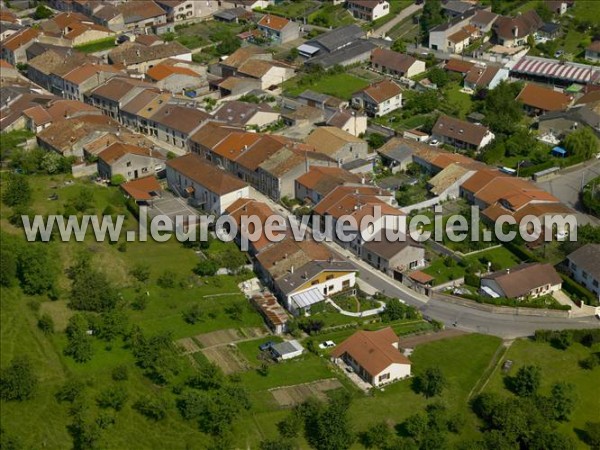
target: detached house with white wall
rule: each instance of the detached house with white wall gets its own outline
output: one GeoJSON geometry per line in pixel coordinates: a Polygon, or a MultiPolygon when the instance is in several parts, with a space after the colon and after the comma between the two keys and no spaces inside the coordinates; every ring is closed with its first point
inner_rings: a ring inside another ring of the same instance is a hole
{"type": "Polygon", "coordinates": [[[385,115],[402,107],[402,90],[400,86],[391,80],[385,79],[359,91],[352,95],[352,107],[364,110],[366,114],[372,117],[377,117],[385,115]]]}
{"type": "Polygon", "coordinates": [[[249,196],[249,188],[247,184],[207,161],[198,155],[192,153],[167,161],[167,180],[170,189],[181,196],[189,199],[190,203],[204,211],[220,215],[224,213],[226,209],[238,199],[249,196]]]}
{"type": "Polygon", "coordinates": [[[562,279],[551,264],[525,263],[512,268],[491,273],[481,278],[481,289],[485,295],[495,298],[503,297],[520,300],[528,298],[534,298],[545,295],[552,295],[553,292],[560,290],[562,283],[562,279]]]}
{"type": "Polygon", "coordinates": [[[574,279],[580,284],[592,292],[600,300],[600,244],[587,244],[568,255],[567,259],[568,263],[568,267],[574,279]]]}
{"type": "Polygon", "coordinates": [[[409,377],[411,373],[411,361],[398,350],[399,338],[390,327],[375,331],[359,331],[355,333],[335,348],[331,354],[333,360],[343,362],[351,367],[363,380],[376,387],[401,379],[409,377]]]}
{"type": "Polygon", "coordinates": [[[356,19],[368,21],[374,21],[390,13],[390,4],[384,0],[347,0],[347,7],[348,9],[356,19]]]}

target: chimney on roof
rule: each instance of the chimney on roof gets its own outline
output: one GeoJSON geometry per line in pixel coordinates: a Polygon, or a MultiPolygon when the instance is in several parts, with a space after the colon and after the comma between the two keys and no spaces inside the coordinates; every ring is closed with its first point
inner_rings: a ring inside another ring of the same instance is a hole
{"type": "Polygon", "coordinates": [[[518,30],[519,32],[518,26],[515,26],[513,29],[513,34],[515,38],[518,37],[518,30]]]}
{"type": "Polygon", "coordinates": [[[293,274],[294,274],[294,266],[292,265],[290,269],[290,273],[293,274]]]}
{"type": "Polygon", "coordinates": [[[506,271],[507,275],[511,274],[510,273],[510,268],[507,268],[506,271]]]}

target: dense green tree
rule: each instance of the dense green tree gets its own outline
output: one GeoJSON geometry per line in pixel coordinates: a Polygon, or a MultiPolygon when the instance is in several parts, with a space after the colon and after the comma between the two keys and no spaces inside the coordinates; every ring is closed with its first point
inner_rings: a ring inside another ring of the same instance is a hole
{"type": "Polygon", "coordinates": [[[150,265],[146,263],[141,262],[134,265],[132,269],[128,273],[138,281],[144,283],[148,281],[150,277],[150,265]]]}
{"type": "Polygon", "coordinates": [[[303,424],[303,420],[298,408],[294,408],[288,415],[285,419],[277,423],[277,428],[280,435],[284,438],[292,439],[298,437],[302,430],[303,424]]]}
{"type": "Polygon", "coordinates": [[[186,382],[187,385],[195,389],[204,390],[215,390],[220,388],[225,384],[225,379],[222,370],[215,364],[211,362],[198,363],[197,369],[198,373],[188,378],[186,382]]]}
{"type": "Polygon", "coordinates": [[[165,384],[180,372],[179,350],[173,342],[172,333],[163,333],[154,335],[148,338],[145,337],[139,328],[134,328],[130,334],[128,340],[131,346],[138,365],[145,370],[145,374],[154,381],[161,384],[165,384]]]}
{"type": "Polygon", "coordinates": [[[430,367],[416,377],[415,376],[414,385],[416,391],[423,394],[428,398],[440,395],[447,385],[447,381],[443,373],[439,367],[430,367]]]}
{"type": "Polygon", "coordinates": [[[568,134],[564,141],[564,145],[569,154],[579,157],[585,160],[592,158],[594,154],[598,153],[600,146],[597,138],[589,127],[582,127],[568,134]]]}
{"type": "Polygon", "coordinates": [[[83,363],[88,361],[93,357],[92,338],[88,333],[88,320],[81,314],[75,314],[70,319],[66,331],[68,342],[67,346],[64,351],[65,355],[70,356],[77,362],[83,363]]]}
{"type": "Polygon", "coordinates": [[[391,47],[391,50],[402,53],[406,52],[406,42],[402,39],[396,39],[393,43],[391,47]]]}
{"type": "Polygon", "coordinates": [[[510,379],[510,387],[518,396],[523,397],[532,396],[536,394],[541,382],[541,371],[538,366],[530,365],[520,367],[515,376],[510,379]]]}
{"type": "Polygon", "coordinates": [[[179,400],[178,406],[184,418],[188,420],[196,420],[201,431],[214,435],[220,435],[231,427],[231,422],[237,418],[242,411],[250,408],[250,404],[246,393],[242,388],[235,386],[226,386],[218,390],[208,391],[186,391],[179,400]]]}
{"type": "Polygon", "coordinates": [[[124,337],[127,335],[129,326],[129,320],[126,314],[121,311],[107,311],[109,312],[104,312],[97,316],[93,324],[94,334],[99,338],[109,342],[118,337],[124,337]]]}
{"type": "Polygon", "coordinates": [[[49,294],[54,296],[55,285],[58,272],[57,261],[51,253],[48,247],[39,243],[29,243],[29,244],[21,246],[18,261],[18,274],[23,291],[29,295],[49,294]]]}
{"type": "Polygon", "coordinates": [[[12,174],[8,177],[5,187],[3,189],[2,199],[5,204],[10,207],[23,206],[28,206],[31,202],[31,198],[32,194],[31,187],[27,179],[24,175],[12,174]]]}
{"type": "Polygon", "coordinates": [[[385,144],[386,140],[386,139],[383,135],[376,133],[369,133],[367,136],[367,141],[370,147],[374,149],[377,149],[381,147],[385,144]]]}
{"type": "Polygon", "coordinates": [[[75,196],[70,200],[69,205],[79,212],[84,212],[94,207],[94,196],[93,191],[90,187],[86,186],[81,186],[78,190],[75,196]]]}
{"type": "Polygon", "coordinates": [[[112,408],[117,411],[121,410],[127,401],[128,397],[128,393],[126,389],[123,385],[117,385],[115,386],[111,386],[104,389],[100,392],[96,398],[96,402],[100,408],[112,408]]]}
{"type": "Polygon", "coordinates": [[[588,421],[590,422],[586,422],[584,430],[586,443],[590,446],[592,450],[596,450],[600,449],[600,422],[594,422],[588,421]]]}
{"type": "Polygon", "coordinates": [[[440,24],[444,21],[444,18],[441,6],[441,0],[425,0],[420,21],[421,26],[423,34],[428,34],[429,30],[434,27],[440,24]]]}
{"type": "Polygon", "coordinates": [[[492,90],[488,92],[485,97],[483,109],[486,124],[496,133],[509,134],[514,133],[517,129],[524,115],[522,105],[515,99],[521,88],[521,83],[510,83],[503,81],[492,90]]]}
{"type": "Polygon", "coordinates": [[[385,311],[381,314],[383,321],[393,321],[402,319],[406,318],[408,307],[404,304],[397,298],[393,298],[388,300],[385,306],[385,311]]]}
{"type": "Polygon", "coordinates": [[[70,305],[73,309],[98,312],[109,311],[115,308],[119,299],[119,295],[113,285],[105,274],[89,266],[87,270],[79,270],[72,280],[70,299],[70,305]]]}
{"type": "Polygon", "coordinates": [[[33,17],[36,20],[40,20],[47,19],[53,16],[53,14],[52,10],[43,5],[38,5],[34,12],[33,17]]]}
{"type": "Polygon", "coordinates": [[[408,417],[403,423],[403,427],[407,435],[413,438],[418,441],[420,441],[422,436],[427,432],[428,428],[428,418],[425,414],[421,413],[417,413],[408,417]]]}
{"type": "Polygon", "coordinates": [[[351,400],[347,393],[334,396],[326,407],[321,403],[310,403],[303,413],[305,418],[305,436],[309,444],[314,448],[318,450],[323,450],[336,449],[341,450],[349,448],[355,440],[355,436],[348,420],[347,413],[351,400]]]}
{"type": "Polygon", "coordinates": [[[448,84],[450,80],[448,73],[443,69],[439,67],[434,67],[428,72],[428,77],[432,82],[438,86],[438,88],[442,88],[448,84]]]}
{"type": "Polygon", "coordinates": [[[574,408],[577,398],[574,385],[567,382],[558,382],[552,386],[550,399],[553,409],[553,418],[558,421],[567,421],[569,418],[574,408]]]}
{"type": "Polygon", "coordinates": [[[411,95],[407,98],[405,103],[403,107],[404,110],[409,111],[414,114],[427,114],[432,112],[438,107],[439,101],[439,96],[437,92],[433,90],[429,90],[421,93],[415,93],[411,95]]]}
{"type": "Polygon", "coordinates": [[[133,408],[146,417],[152,420],[159,421],[165,419],[169,406],[169,402],[163,397],[159,395],[146,395],[134,403],[133,408]]]}
{"type": "Polygon", "coordinates": [[[80,398],[85,389],[85,384],[81,381],[74,379],[69,379],[56,391],[55,398],[60,402],[68,402],[72,403],[80,398]]]}
{"type": "Polygon", "coordinates": [[[219,268],[217,263],[211,259],[203,259],[196,265],[193,271],[196,275],[203,276],[214,276],[219,268]]]}
{"type": "Polygon", "coordinates": [[[568,330],[562,330],[555,335],[552,340],[552,344],[557,348],[565,350],[571,346],[573,342],[573,338],[572,333],[568,330]]]}
{"type": "Polygon", "coordinates": [[[384,422],[380,422],[375,424],[368,428],[365,432],[361,433],[359,437],[360,441],[365,447],[369,449],[373,448],[377,449],[381,449],[385,448],[390,441],[392,436],[391,428],[384,422]]]}
{"type": "Polygon", "coordinates": [[[38,380],[33,370],[33,367],[28,357],[24,356],[16,356],[11,362],[9,366],[0,371],[0,397],[4,400],[14,400],[21,401],[29,399],[33,396],[37,388],[38,380]]]}

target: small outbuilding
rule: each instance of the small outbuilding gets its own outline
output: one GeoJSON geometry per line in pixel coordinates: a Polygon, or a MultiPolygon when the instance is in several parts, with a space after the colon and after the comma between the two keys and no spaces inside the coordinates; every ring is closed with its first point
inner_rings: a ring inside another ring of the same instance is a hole
{"type": "Polygon", "coordinates": [[[297,340],[293,340],[289,341],[286,341],[272,345],[270,348],[271,353],[275,359],[280,360],[285,360],[294,358],[299,356],[303,353],[304,349],[301,345],[297,340]]]}

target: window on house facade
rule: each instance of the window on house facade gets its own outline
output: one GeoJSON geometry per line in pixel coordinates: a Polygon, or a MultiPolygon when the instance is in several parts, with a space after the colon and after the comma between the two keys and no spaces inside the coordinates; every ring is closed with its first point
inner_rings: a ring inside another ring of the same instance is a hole
{"type": "Polygon", "coordinates": [[[131,163],[129,160],[126,164],[126,167],[131,167],[131,163]]]}
{"type": "Polygon", "coordinates": [[[390,374],[388,373],[384,374],[383,374],[378,377],[378,381],[381,382],[390,379],[390,374]]]}
{"type": "Polygon", "coordinates": [[[345,289],[349,288],[350,286],[350,280],[344,280],[342,284],[342,288],[345,289]]]}
{"type": "Polygon", "coordinates": [[[326,280],[330,280],[334,278],[334,276],[332,273],[331,275],[327,275],[326,278],[326,280]]]}

